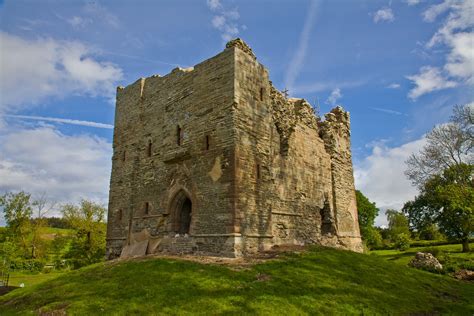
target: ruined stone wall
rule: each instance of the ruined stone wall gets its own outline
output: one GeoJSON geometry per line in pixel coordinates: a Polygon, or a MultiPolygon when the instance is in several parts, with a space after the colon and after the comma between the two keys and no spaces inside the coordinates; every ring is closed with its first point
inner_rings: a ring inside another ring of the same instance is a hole
{"type": "Polygon", "coordinates": [[[107,242],[108,257],[112,258],[120,254],[122,248],[130,239],[131,235],[146,230],[151,236],[160,237],[156,250],[190,250],[206,253],[220,253],[230,255],[234,253],[232,237],[234,232],[233,205],[233,161],[234,135],[232,123],[234,60],[231,50],[224,52],[190,69],[176,69],[164,77],[156,76],[139,80],[127,87],[118,89],[113,147],[114,147],[109,203],[107,242]],[[190,237],[177,242],[173,228],[173,199],[181,190],[192,200],[192,216],[190,237]],[[177,132],[178,124],[182,130],[182,145],[177,144],[177,132]]]}
{"type": "Polygon", "coordinates": [[[362,245],[360,237],[354,182],[352,159],[350,144],[350,122],[349,113],[345,112],[341,107],[336,107],[329,113],[325,115],[325,120],[319,123],[321,136],[324,140],[327,152],[331,155],[331,165],[333,192],[334,201],[333,205],[339,240],[345,248],[357,251],[362,251],[362,245]]]}
{"type": "Polygon", "coordinates": [[[273,87],[268,78],[268,71],[254,59],[252,55],[238,48],[235,53],[236,85],[235,89],[236,107],[234,114],[234,121],[236,141],[236,165],[237,211],[242,233],[242,248],[244,253],[251,253],[269,248],[274,245],[283,244],[306,244],[317,243],[335,246],[337,244],[332,185],[331,158],[319,133],[318,118],[309,104],[301,99],[288,99],[273,87]],[[326,225],[323,230],[324,221],[326,225]]]}
{"type": "Polygon", "coordinates": [[[234,256],[250,254],[281,244],[305,245],[315,243],[361,251],[361,242],[359,234],[350,146],[349,114],[338,107],[326,115],[324,122],[315,114],[310,104],[302,99],[289,99],[272,86],[267,70],[257,60],[251,49],[241,40],[230,41],[222,53],[189,69],[176,69],[164,77],[156,76],[139,80],[127,87],[118,89],[114,136],[114,147],[108,216],[107,251],[109,258],[117,257],[124,247],[128,254],[157,252],[188,253],[234,256]],[[189,197],[192,203],[192,214],[189,234],[176,235],[175,219],[177,206],[189,197]]]}
{"type": "Polygon", "coordinates": [[[242,234],[242,249],[244,253],[251,253],[269,248],[274,245],[285,244],[318,244],[360,250],[360,239],[357,220],[357,211],[353,199],[355,195],[350,146],[349,119],[348,114],[340,109],[336,109],[325,117],[325,123],[318,117],[309,103],[302,99],[289,99],[272,86],[266,69],[258,63],[253,53],[240,43],[236,45],[235,58],[235,95],[236,109],[234,113],[234,121],[236,141],[236,186],[237,194],[236,209],[242,234]]]}

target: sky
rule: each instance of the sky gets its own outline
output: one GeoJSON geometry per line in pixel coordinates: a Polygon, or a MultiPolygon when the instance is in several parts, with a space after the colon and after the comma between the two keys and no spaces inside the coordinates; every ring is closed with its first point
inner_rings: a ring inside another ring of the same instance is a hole
{"type": "Polygon", "coordinates": [[[448,122],[453,105],[473,103],[474,97],[474,2],[470,0],[401,0],[397,1],[303,0],[172,0],[98,1],[0,0],[0,192],[25,190],[36,196],[44,195],[58,204],[87,198],[107,205],[111,165],[114,107],[116,87],[131,84],[141,77],[168,73],[174,68],[192,66],[221,52],[229,39],[240,37],[251,46],[259,61],[267,67],[274,85],[280,90],[288,89],[290,96],[305,98],[323,113],[340,104],[351,113],[352,149],[356,187],[381,209],[376,225],[386,225],[384,210],[390,208],[399,209],[418,192],[404,176],[406,158],[421,149],[425,142],[424,135],[437,124],[448,122]]]}

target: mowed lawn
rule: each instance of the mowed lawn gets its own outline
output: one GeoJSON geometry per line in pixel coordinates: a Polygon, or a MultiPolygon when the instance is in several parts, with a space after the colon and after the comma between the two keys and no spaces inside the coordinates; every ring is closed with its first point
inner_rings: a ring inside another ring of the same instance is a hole
{"type": "Polygon", "coordinates": [[[283,255],[279,258],[245,268],[239,268],[210,264],[202,264],[183,260],[154,258],[98,264],[67,273],[34,286],[16,290],[0,298],[0,315],[30,315],[49,312],[66,313],[72,315],[156,315],[160,314],[179,315],[214,315],[218,314],[233,315],[302,315],[306,314],[325,315],[402,315],[415,314],[420,315],[439,314],[470,315],[474,313],[474,285],[456,280],[446,275],[440,275],[414,269],[388,261],[381,257],[331,249],[315,247],[306,252],[283,255]]]}
{"type": "Polygon", "coordinates": [[[65,273],[63,272],[40,273],[30,273],[14,272],[10,272],[9,283],[10,287],[11,286],[19,287],[22,283],[24,287],[31,287],[43,282],[57,277],[65,273]]]}
{"type": "Polygon", "coordinates": [[[410,248],[406,251],[392,250],[379,250],[371,251],[371,254],[379,256],[391,262],[407,265],[417,252],[429,252],[435,250],[437,251],[439,257],[443,258],[448,257],[449,262],[446,263],[446,266],[467,267],[474,267],[474,243],[470,243],[471,252],[467,253],[462,253],[462,244],[455,244],[434,246],[418,247],[410,248]]]}

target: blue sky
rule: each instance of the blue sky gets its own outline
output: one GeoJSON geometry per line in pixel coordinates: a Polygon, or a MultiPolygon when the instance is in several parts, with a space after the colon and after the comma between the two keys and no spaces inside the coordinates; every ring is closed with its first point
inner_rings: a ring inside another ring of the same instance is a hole
{"type": "MultiPolygon", "coordinates": [[[[353,155],[357,187],[382,208],[399,208],[417,192],[404,177],[404,160],[424,144],[423,135],[436,124],[447,122],[453,105],[471,103],[474,68],[473,4],[468,0],[342,1],[299,0],[287,1],[228,0],[98,1],[0,1],[0,192],[23,189],[37,195],[44,192],[57,202],[77,201],[81,196],[106,203],[108,194],[115,87],[132,83],[141,77],[167,73],[174,68],[191,66],[220,52],[229,38],[241,37],[252,47],[259,61],[269,69],[271,80],[278,89],[288,88],[291,96],[305,98],[314,105],[318,104],[323,114],[338,103],[351,113],[353,155]]],[[[384,225],[385,219],[382,215],[376,222],[384,225]]]]}

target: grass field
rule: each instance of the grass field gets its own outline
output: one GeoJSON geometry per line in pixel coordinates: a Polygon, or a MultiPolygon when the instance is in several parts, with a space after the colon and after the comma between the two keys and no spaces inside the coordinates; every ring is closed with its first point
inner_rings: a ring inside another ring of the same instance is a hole
{"type": "Polygon", "coordinates": [[[381,257],[323,248],[314,248],[308,252],[284,255],[279,259],[269,261],[243,269],[171,259],[147,259],[98,264],[67,273],[34,286],[16,290],[0,298],[1,315],[29,315],[53,311],[60,312],[64,311],[72,315],[88,315],[100,313],[104,315],[153,315],[160,314],[183,315],[249,314],[272,315],[279,314],[296,315],[309,314],[332,315],[375,315],[440,314],[472,315],[474,311],[474,286],[454,279],[445,275],[439,275],[417,270],[385,260],[381,257]]]}
{"type": "Polygon", "coordinates": [[[10,272],[9,285],[14,286],[16,287],[23,283],[26,288],[31,287],[43,282],[57,277],[63,274],[64,272],[39,273],[34,274],[30,273],[16,272],[10,272]]]}
{"type": "MultiPolygon", "coordinates": [[[[442,263],[448,268],[457,269],[461,268],[474,267],[474,252],[466,253],[461,252],[462,246],[459,244],[449,244],[451,245],[446,245],[423,247],[417,247],[411,248],[406,251],[392,250],[377,250],[371,251],[371,254],[379,256],[391,262],[406,265],[414,257],[417,252],[429,252],[437,249],[437,257],[440,257],[442,263]]],[[[471,249],[474,249],[474,243],[470,244],[471,249]]]]}

